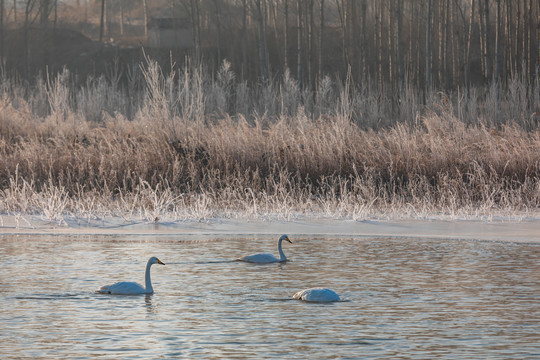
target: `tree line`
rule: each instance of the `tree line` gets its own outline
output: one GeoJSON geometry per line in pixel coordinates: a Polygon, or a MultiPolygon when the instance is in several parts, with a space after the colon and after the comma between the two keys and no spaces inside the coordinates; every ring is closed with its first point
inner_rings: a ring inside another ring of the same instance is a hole
{"type": "MultiPolygon", "coordinates": [[[[0,0],[0,56],[7,57],[6,28],[19,26],[25,29],[25,43],[28,47],[29,28],[41,28],[40,37],[49,36],[51,27],[64,26],[72,21],[61,8],[69,6],[85,13],[84,21],[94,23],[99,31],[98,39],[121,36],[117,32],[122,28],[122,36],[129,36],[123,29],[124,18],[129,14],[143,18],[143,31],[146,35],[149,18],[167,16],[187,20],[191,29],[192,45],[187,51],[192,60],[206,63],[216,69],[226,58],[243,81],[268,81],[288,71],[297,79],[301,88],[315,90],[325,76],[349,77],[358,82],[368,82],[385,92],[398,94],[406,85],[428,92],[433,89],[450,90],[465,87],[498,83],[503,85],[515,76],[530,84],[537,79],[540,66],[540,2],[536,0],[214,0],[173,0],[153,4],[145,0],[101,0],[60,4],[52,0],[32,0],[16,1],[0,0]]],[[[47,56],[43,48],[44,63],[47,56]]]]}

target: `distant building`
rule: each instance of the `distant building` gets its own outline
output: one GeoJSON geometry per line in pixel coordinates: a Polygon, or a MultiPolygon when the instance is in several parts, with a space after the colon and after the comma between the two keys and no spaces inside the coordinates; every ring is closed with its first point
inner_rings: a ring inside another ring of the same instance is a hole
{"type": "Polygon", "coordinates": [[[185,18],[152,18],[148,25],[148,46],[156,48],[188,48],[192,47],[192,34],[190,22],[185,18]]]}

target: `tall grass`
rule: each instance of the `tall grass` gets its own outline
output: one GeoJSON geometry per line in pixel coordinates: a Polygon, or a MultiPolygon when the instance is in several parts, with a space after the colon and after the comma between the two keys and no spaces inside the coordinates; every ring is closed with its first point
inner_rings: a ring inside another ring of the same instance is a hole
{"type": "Polygon", "coordinates": [[[302,89],[287,72],[282,79],[257,86],[237,81],[226,61],[214,77],[203,68],[175,67],[167,74],[150,59],[137,70],[130,70],[127,85],[121,85],[117,75],[90,80],[78,87],[66,69],[54,79],[38,80],[34,87],[25,87],[12,79],[2,78],[0,105],[0,214],[36,214],[60,222],[68,216],[90,219],[111,216],[152,221],[221,217],[262,218],[291,218],[302,216],[359,219],[367,218],[537,216],[540,203],[540,115],[540,82],[528,90],[520,79],[514,79],[506,89],[473,89],[453,94],[432,93],[427,104],[419,102],[423,97],[406,85],[398,101],[348,79],[341,83],[326,77],[314,94],[302,89]]]}

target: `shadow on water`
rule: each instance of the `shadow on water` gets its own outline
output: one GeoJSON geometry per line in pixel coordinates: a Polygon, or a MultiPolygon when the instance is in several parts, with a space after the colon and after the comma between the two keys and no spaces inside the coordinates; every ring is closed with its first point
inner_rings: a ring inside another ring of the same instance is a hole
{"type": "Polygon", "coordinates": [[[18,300],[54,300],[52,301],[61,300],[75,300],[79,299],[81,300],[85,300],[89,297],[85,294],[29,294],[27,295],[15,296],[14,298],[18,300]]]}
{"type": "Polygon", "coordinates": [[[237,260],[213,260],[209,261],[194,261],[178,262],[172,261],[174,262],[167,262],[167,265],[196,265],[215,264],[235,263],[239,261],[237,260]]]}

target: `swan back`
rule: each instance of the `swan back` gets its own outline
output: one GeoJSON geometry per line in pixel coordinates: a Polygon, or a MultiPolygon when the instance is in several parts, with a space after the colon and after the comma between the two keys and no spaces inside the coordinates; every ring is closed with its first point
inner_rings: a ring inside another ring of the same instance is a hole
{"type": "Polygon", "coordinates": [[[271,263],[278,262],[281,260],[273,255],[268,253],[259,253],[261,254],[256,254],[245,256],[239,259],[240,260],[245,262],[256,263],[271,263]]]}
{"type": "Polygon", "coordinates": [[[296,299],[308,302],[335,302],[340,301],[339,295],[332,290],[327,288],[311,288],[309,289],[301,290],[293,295],[293,299],[296,299]]]}
{"type": "Polygon", "coordinates": [[[147,289],[141,285],[135,282],[117,282],[117,283],[110,285],[103,286],[96,292],[104,294],[125,295],[134,295],[152,293],[153,292],[147,292],[147,289]]]}

